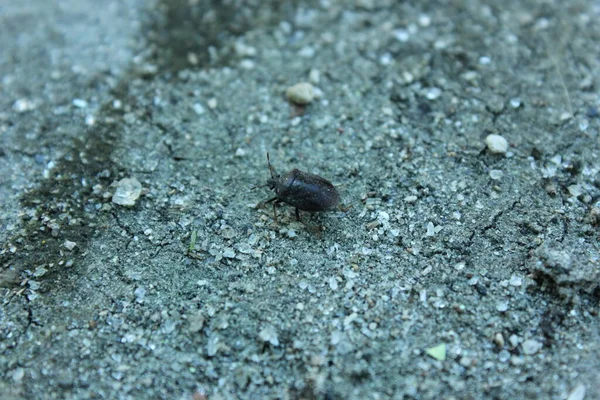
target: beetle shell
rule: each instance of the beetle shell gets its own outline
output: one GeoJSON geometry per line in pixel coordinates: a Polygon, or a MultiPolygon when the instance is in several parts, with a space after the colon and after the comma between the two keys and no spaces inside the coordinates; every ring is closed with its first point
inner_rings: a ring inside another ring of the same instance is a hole
{"type": "Polygon", "coordinates": [[[339,194],[331,182],[317,175],[301,171],[297,169],[294,169],[282,177],[270,179],[269,186],[275,191],[278,201],[286,203],[295,207],[300,210],[313,212],[318,211],[326,211],[334,209],[338,205],[339,199],[339,194]]]}

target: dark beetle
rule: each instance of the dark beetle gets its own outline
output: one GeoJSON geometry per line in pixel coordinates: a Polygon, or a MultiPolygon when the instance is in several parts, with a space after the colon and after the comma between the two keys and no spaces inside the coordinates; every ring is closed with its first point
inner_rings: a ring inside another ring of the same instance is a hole
{"type": "Polygon", "coordinates": [[[300,220],[299,210],[312,212],[323,211],[328,211],[337,207],[339,200],[339,195],[332,183],[322,177],[295,169],[282,176],[276,173],[270,162],[269,154],[267,152],[267,157],[271,178],[267,180],[267,185],[277,196],[264,202],[263,204],[273,202],[274,217],[277,222],[276,204],[281,203],[285,203],[295,207],[296,218],[300,220]]]}

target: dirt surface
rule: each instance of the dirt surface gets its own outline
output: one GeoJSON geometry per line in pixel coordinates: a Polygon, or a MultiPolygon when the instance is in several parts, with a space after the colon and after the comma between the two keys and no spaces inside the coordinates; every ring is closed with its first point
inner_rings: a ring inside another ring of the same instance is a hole
{"type": "Polygon", "coordinates": [[[503,399],[536,398],[580,400],[600,398],[600,258],[599,89],[600,2],[592,1],[401,2],[388,0],[261,1],[257,0],[33,1],[0,4],[0,242],[0,391],[5,398],[332,399],[503,399]],[[339,210],[295,217],[293,208],[282,204],[275,223],[271,206],[259,205],[274,195],[263,185],[269,176],[266,153],[279,174],[295,168],[322,176],[336,184],[343,203],[339,210]],[[314,88],[306,106],[286,101],[287,89],[304,81],[314,88]],[[125,183],[141,185],[141,193],[124,193],[125,183]],[[491,134],[502,136],[497,144],[485,140],[491,134]]]}

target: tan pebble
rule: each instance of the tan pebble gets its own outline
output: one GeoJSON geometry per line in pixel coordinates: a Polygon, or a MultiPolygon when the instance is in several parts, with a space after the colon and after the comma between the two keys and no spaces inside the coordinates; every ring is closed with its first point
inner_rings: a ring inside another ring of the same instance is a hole
{"type": "Polygon", "coordinates": [[[313,101],[315,96],[313,87],[310,83],[306,82],[302,82],[288,88],[286,92],[286,97],[289,101],[299,105],[304,105],[308,104],[313,101]]]}

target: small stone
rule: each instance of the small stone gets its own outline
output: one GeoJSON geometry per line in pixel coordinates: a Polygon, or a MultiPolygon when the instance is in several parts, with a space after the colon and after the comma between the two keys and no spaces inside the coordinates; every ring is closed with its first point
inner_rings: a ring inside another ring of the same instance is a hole
{"type": "Polygon", "coordinates": [[[203,315],[198,313],[199,314],[195,314],[188,317],[189,327],[189,331],[192,333],[196,333],[202,330],[203,327],[205,322],[203,315]]]}
{"type": "Polygon", "coordinates": [[[334,291],[338,289],[338,283],[336,278],[332,276],[328,279],[328,283],[331,290],[334,291]]]}
{"type": "Polygon", "coordinates": [[[77,99],[73,99],[72,103],[75,107],[80,108],[87,108],[88,104],[89,103],[85,100],[76,98],[77,99]]]}
{"type": "Polygon", "coordinates": [[[12,380],[15,382],[19,382],[23,379],[25,372],[23,368],[16,368],[12,373],[12,380]]]}
{"type": "Polygon", "coordinates": [[[226,248],[223,253],[223,257],[228,258],[235,258],[236,254],[233,248],[226,248]]]}
{"type": "Polygon", "coordinates": [[[529,355],[533,355],[537,353],[543,346],[542,343],[539,342],[535,340],[530,339],[525,341],[521,344],[522,348],[524,354],[529,355]]]}
{"type": "Polygon", "coordinates": [[[194,111],[197,115],[201,115],[205,113],[204,107],[199,103],[195,103],[193,106],[194,111]]]}
{"type": "Polygon", "coordinates": [[[187,58],[188,62],[192,65],[198,65],[199,61],[198,57],[195,53],[191,52],[188,52],[187,54],[187,58]]]}
{"type": "Polygon", "coordinates": [[[504,347],[505,342],[502,334],[498,332],[494,336],[494,342],[496,345],[497,346],[501,348],[504,347]]]}
{"type": "Polygon", "coordinates": [[[212,98],[207,101],[207,104],[209,108],[215,110],[218,105],[218,103],[216,99],[214,98],[212,98]]]}
{"type": "Polygon", "coordinates": [[[582,384],[578,384],[569,394],[566,400],[584,400],[586,392],[586,386],[582,384]]]}
{"type": "Polygon", "coordinates": [[[520,343],[522,339],[518,336],[514,334],[509,337],[509,341],[511,345],[513,348],[518,346],[520,343]]]}
{"type": "Polygon", "coordinates": [[[485,142],[488,148],[492,153],[497,154],[505,154],[508,150],[508,144],[507,140],[503,137],[499,135],[495,134],[490,134],[485,138],[485,142]]]}
{"type": "Polygon", "coordinates": [[[425,350],[428,355],[435,359],[439,361],[444,361],[446,358],[446,345],[443,343],[434,347],[428,348],[425,350]]]}
{"type": "Polygon", "coordinates": [[[522,285],[522,278],[518,276],[514,275],[512,275],[509,281],[509,283],[512,287],[513,286],[517,287],[522,285]]]}
{"type": "Polygon", "coordinates": [[[436,87],[432,87],[426,89],[425,95],[428,100],[434,100],[440,97],[442,93],[441,89],[440,89],[436,87]]]}
{"type": "Polygon", "coordinates": [[[235,153],[235,156],[238,157],[242,157],[246,155],[246,151],[244,149],[240,148],[238,148],[235,153]]]}
{"type": "Polygon", "coordinates": [[[66,249],[70,251],[74,249],[76,245],[76,243],[68,240],[65,240],[64,244],[63,244],[66,249]]]}
{"type": "Polygon", "coordinates": [[[579,185],[570,185],[569,187],[568,185],[568,190],[571,195],[571,196],[576,197],[580,196],[583,192],[582,187],[579,185]]]}
{"type": "Polygon", "coordinates": [[[435,235],[435,228],[433,223],[432,222],[428,222],[426,229],[426,236],[431,237],[435,235]]]}
{"type": "Polygon", "coordinates": [[[32,101],[24,98],[20,99],[18,99],[13,105],[13,110],[19,113],[21,113],[32,110],[36,108],[36,104],[32,101]]]}
{"type": "Polygon", "coordinates": [[[314,68],[310,70],[309,74],[309,78],[310,82],[314,84],[318,84],[320,81],[320,72],[318,69],[314,69],[314,68]]]}
{"type": "Polygon", "coordinates": [[[503,175],[503,171],[494,169],[495,170],[490,170],[489,175],[491,179],[495,180],[499,180],[501,179],[503,175]]]}
{"type": "Polygon", "coordinates": [[[219,349],[220,345],[220,338],[217,334],[213,333],[209,336],[207,346],[207,356],[212,357],[216,355],[219,349]]]}
{"type": "Polygon", "coordinates": [[[279,342],[277,332],[275,328],[271,325],[266,325],[259,333],[259,338],[265,342],[267,342],[274,346],[279,346],[279,342]]]}
{"type": "Polygon", "coordinates": [[[115,192],[112,198],[112,202],[119,205],[126,206],[133,206],[141,194],[142,187],[139,181],[135,178],[124,178],[117,183],[117,187],[115,192]]]}
{"type": "Polygon", "coordinates": [[[469,357],[461,357],[459,361],[459,364],[464,367],[467,368],[472,366],[473,362],[473,360],[469,357]]]}
{"type": "Polygon", "coordinates": [[[308,104],[313,101],[314,97],[314,89],[311,83],[306,82],[302,82],[288,88],[286,92],[286,97],[289,101],[299,105],[304,105],[308,104]]]}
{"type": "Polygon", "coordinates": [[[500,312],[505,312],[509,309],[509,305],[508,302],[504,301],[503,301],[496,303],[496,310],[500,312]]]}

